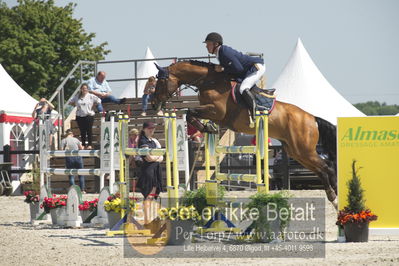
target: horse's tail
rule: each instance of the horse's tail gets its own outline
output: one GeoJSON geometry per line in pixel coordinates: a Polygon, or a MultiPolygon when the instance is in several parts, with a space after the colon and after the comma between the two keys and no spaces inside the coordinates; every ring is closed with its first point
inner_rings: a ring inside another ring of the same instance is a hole
{"type": "Polygon", "coordinates": [[[319,135],[319,143],[320,143],[322,147],[324,152],[328,155],[329,159],[333,165],[335,170],[336,170],[336,166],[337,162],[336,163],[337,155],[337,149],[336,130],[336,126],[335,126],[329,122],[319,117],[315,117],[316,121],[318,125],[319,135]]]}

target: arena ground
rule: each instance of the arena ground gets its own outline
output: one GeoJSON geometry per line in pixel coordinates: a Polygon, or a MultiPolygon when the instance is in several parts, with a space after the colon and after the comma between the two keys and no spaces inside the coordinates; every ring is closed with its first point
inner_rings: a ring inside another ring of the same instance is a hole
{"type": "MultiPolygon", "coordinates": [[[[335,225],[336,216],[333,208],[329,203],[326,208],[327,237],[325,258],[309,258],[305,259],[293,258],[236,258],[232,259],[222,258],[199,258],[195,259],[181,258],[157,258],[153,259],[123,258],[123,242],[121,237],[106,237],[104,229],[95,228],[67,229],[53,228],[49,225],[32,226],[29,222],[29,205],[23,202],[24,197],[3,197],[0,200],[0,265],[181,265],[185,264],[198,265],[210,264],[215,265],[263,265],[267,264],[278,265],[399,265],[399,236],[371,236],[368,243],[336,243],[337,229],[335,225]]],[[[292,191],[291,193],[298,197],[324,197],[324,191],[315,190],[311,191],[292,191]]],[[[235,192],[241,197],[250,195],[254,192],[235,192]]],[[[85,195],[85,198],[91,198],[95,195],[85,195]]]]}

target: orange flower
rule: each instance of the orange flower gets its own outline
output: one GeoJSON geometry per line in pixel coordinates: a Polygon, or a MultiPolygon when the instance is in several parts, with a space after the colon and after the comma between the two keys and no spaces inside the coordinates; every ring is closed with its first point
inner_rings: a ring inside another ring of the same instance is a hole
{"type": "Polygon", "coordinates": [[[339,212],[336,224],[339,225],[343,225],[347,223],[355,223],[370,222],[372,221],[377,220],[378,217],[369,210],[364,210],[359,213],[355,213],[349,210],[348,208],[345,208],[339,212]]]}

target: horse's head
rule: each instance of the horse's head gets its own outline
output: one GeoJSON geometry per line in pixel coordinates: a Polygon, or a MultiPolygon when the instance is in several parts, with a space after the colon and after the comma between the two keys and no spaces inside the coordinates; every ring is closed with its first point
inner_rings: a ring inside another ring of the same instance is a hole
{"type": "Polygon", "coordinates": [[[172,97],[173,93],[178,89],[179,85],[179,79],[175,76],[172,74],[170,74],[169,67],[166,68],[158,66],[159,65],[155,64],[158,70],[156,87],[152,99],[152,105],[154,110],[159,111],[161,108],[163,103],[167,101],[168,99],[172,97]]]}
{"type": "Polygon", "coordinates": [[[158,70],[157,78],[157,82],[154,94],[152,98],[152,102],[153,108],[158,112],[161,108],[163,103],[173,96],[173,95],[178,89],[182,84],[192,85],[198,87],[204,84],[205,80],[210,79],[214,79],[214,77],[208,75],[212,73],[216,73],[214,70],[214,65],[209,63],[198,61],[181,61],[173,64],[166,68],[161,67],[157,65],[156,66],[158,70]]]}

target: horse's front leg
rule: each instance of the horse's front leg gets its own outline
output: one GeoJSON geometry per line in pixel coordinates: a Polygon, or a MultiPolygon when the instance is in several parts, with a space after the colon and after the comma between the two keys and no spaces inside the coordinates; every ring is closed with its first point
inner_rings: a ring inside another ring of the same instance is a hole
{"type": "Polygon", "coordinates": [[[212,124],[214,123],[205,123],[205,124],[200,121],[200,119],[203,119],[216,120],[217,114],[217,112],[214,104],[208,104],[206,105],[202,105],[196,108],[189,109],[187,113],[187,121],[195,127],[200,131],[202,132],[213,133],[217,133],[217,128],[212,124]]]}

